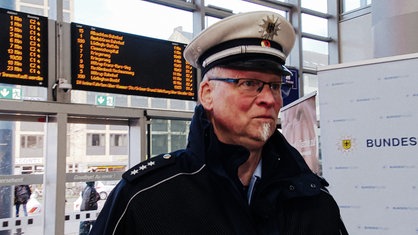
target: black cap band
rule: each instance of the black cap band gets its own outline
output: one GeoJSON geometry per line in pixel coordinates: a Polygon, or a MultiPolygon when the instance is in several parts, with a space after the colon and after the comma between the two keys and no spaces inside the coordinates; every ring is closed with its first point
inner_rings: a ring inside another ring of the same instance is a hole
{"type": "Polygon", "coordinates": [[[257,38],[247,38],[241,39],[231,40],[220,44],[210,49],[201,55],[197,64],[201,65],[202,75],[212,68],[218,66],[239,69],[263,71],[280,74],[291,75],[290,71],[284,66],[283,54],[283,50],[281,46],[273,41],[257,38]],[[211,58],[212,55],[224,53],[217,58],[211,58]],[[271,53],[269,54],[265,53],[266,48],[270,51],[276,51],[276,53],[271,53]],[[230,55],[227,51],[232,48],[230,55]]]}

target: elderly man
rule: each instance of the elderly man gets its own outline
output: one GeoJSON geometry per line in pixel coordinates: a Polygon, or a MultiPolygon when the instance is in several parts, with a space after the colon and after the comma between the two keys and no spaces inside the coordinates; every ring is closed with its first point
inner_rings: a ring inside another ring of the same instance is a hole
{"type": "Polygon", "coordinates": [[[278,14],[266,10],[235,15],[224,19],[203,31],[186,48],[184,56],[194,66],[201,69],[203,76],[198,93],[200,103],[196,108],[190,128],[189,140],[186,149],[160,155],[139,164],[125,173],[122,180],[110,195],[93,228],[91,234],[272,234],[290,235],[303,234],[327,235],[347,234],[341,219],[338,206],[326,189],[327,182],[311,172],[301,156],[276,129],[278,114],[282,105],[282,95],[286,90],[283,77],[291,72],[283,65],[294,43],[295,35],[291,24],[278,14]]]}

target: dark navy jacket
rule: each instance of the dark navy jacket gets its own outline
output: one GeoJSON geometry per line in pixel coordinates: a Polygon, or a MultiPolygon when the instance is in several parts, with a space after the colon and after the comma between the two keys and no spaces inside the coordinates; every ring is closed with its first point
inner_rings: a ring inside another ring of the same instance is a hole
{"type": "Polygon", "coordinates": [[[160,155],[139,164],[124,173],[121,181],[109,196],[90,234],[239,234],[322,235],[347,234],[340,218],[339,208],[330,194],[325,189],[326,181],[311,172],[301,156],[284,138],[278,131],[268,141],[263,150],[262,159],[262,176],[256,185],[249,205],[241,183],[237,175],[237,168],[248,159],[249,153],[244,147],[223,144],[215,136],[211,125],[206,118],[203,108],[198,105],[191,124],[187,149],[160,155]]]}

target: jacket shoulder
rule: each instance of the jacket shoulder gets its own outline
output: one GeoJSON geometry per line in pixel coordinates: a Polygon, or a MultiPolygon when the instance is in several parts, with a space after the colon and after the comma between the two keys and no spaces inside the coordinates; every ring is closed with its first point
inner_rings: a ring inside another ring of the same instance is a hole
{"type": "Polygon", "coordinates": [[[181,155],[186,151],[183,150],[179,150],[177,151],[158,155],[142,162],[141,162],[133,167],[127,171],[122,175],[122,178],[129,182],[133,182],[151,173],[160,171],[163,169],[165,169],[170,166],[175,165],[177,157],[181,155]]]}

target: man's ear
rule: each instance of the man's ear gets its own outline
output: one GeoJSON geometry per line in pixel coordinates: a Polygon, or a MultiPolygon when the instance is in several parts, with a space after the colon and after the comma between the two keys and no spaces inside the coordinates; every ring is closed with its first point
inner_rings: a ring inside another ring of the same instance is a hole
{"type": "Polygon", "coordinates": [[[206,110],[210,110],[212,109],[213,101],[212,95],[213,89],[212,85],[206,80],[201,82],[199,92],[199,98],[200,102],[206,110]]]}

